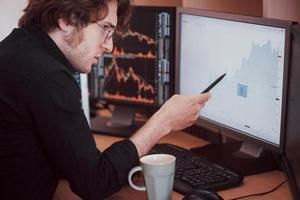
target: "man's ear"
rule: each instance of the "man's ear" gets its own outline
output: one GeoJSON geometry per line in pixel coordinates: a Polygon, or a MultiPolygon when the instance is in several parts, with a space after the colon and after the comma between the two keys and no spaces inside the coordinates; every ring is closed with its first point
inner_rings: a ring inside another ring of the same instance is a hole
{"type": "Polygon", "coordinates": [[[61,18],[58,20],[58,25],[60,30],[67,34],[71,33],[73,31],[74,27],[66,22],[66,21],[61,18]]]}

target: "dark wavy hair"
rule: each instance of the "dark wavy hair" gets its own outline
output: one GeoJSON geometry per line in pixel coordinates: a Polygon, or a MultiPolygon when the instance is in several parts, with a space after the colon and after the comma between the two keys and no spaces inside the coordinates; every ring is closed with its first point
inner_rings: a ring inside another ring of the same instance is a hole
{"type": "MultiPolygon", "coordinates": [[[[59,27],[58,25],[58,21],[60,18],[64,19],[67,23],[76,27],[81,28],[86,26],[90,23],[98,21],[105,18],[108,13],[108,2],[113,0],[29,0],[27,6],[24,10],[24,15],[20,18],[19,23],[19,27],[30,25],[34,25],[46,32],[49,32],[59,27]]],[[[115,0],[118,5],[117,14],[118,18],[117,31],[126,32],[128,27],[130,16],[131,18],[131,8],[132,0],[115,0]]]]}

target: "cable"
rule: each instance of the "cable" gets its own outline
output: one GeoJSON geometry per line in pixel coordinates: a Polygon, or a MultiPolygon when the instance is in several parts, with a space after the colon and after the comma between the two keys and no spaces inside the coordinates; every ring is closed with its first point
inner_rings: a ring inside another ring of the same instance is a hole
{"type": "Polygon", "coordinates": [[[228,200],[237,200],[246,198],[254,196],[264,195],[270,193],[274,192],[276,190],[280,187],[285,183],[288,181],[286,180],[285,180],[282,182],[277,186],[269,191],[260,193],[252,194],[244,196],[238,197],[231,199],[228,200]]]}

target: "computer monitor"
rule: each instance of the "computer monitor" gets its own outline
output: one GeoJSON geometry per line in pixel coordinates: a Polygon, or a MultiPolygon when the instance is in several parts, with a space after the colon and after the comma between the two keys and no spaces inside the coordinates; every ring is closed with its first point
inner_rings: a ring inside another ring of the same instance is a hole
{"type": "Polygon", "coordinates": [[[289,82],[288,99],[287,117],[286,130],[285,136],[283,140],[282,162],[287,175],[291,191],[293,195],[294,199],[300,199],[300,133],[300,125],[299,121],[300,115],[300,90],[299,92],[300,84],[300,56],[300,25],[298,24],[293,26],[292,31],[292,42],[290,76],[289,82]]]}
{"type": "MultiPolygon", "coordinates": [[[[230,152],[225,152],[225,145],[216,145],[212,147],[212,154],[215,160],[222,160],[232,167],[239,165],[247,165],[246,161],[250,161],[247,169],[237,169],[246,175],[258,172],[257,170],[267,170],[259,164],[255,170],[251,166],[257,165],[251,162],[257,160],[266,160],[268,165],[269,161],[264,157],[265,153],[264,149],[276,151],[280,151],[281,137],[285,130],[286,106],[290,40],[290,22],[256,17],[243,16],[183,8],[178,10],[178,24],[176,84],[176,92],[186,95],[200,93],[219,76],[226,73],[225,78],[211,90],[211,99],[207,102],[199,115],[199,119],[197,123],[201,126],[213,128],[224,134],[232,136],[244,142],[234,147],[233,143],[228,146],[230,152]],[[221,146],[220,153],[216,149],[221,146]]],[[[208,156],[208,148],[201,152],[208,156]]],[[[266,166],[267,169],[274,166],[266,166]]]]}
{"type": "Polygon", "coordinates": [[[116,33],[116,39],[112,53],[106,54],[100,59],[98,64],[94,66],[90,75],[90,84],[91,98],[107,102],[109,104],[117,105],[112,117],[108,119],[104,118],[97,118],[91,119],[91,123],[92,129],[96,132],[115,134],[119,134],[127,137],[142,125],[134,121],[135,108],[150,109],[155,109],[164,103],[174,92],[175,54],[175,39],[176,7],[170,7],[134,6],[133,13],[129,27],[129,31],[125,34],[116,33]]]}

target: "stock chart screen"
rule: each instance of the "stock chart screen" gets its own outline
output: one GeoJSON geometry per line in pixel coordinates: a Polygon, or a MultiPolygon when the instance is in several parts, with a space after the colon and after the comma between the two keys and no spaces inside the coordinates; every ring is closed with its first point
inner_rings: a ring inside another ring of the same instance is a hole
{"type": "Polygon", "coordinates": [[[117,102],[152,105],[160,105],[169,98],[170,92],[171,79],[174,62],[174,49],[175,27],[175,9],[156,7],[135,7],[133,15],[131,19],[129,29],[127,33],[118,35],[112,53],[103,55],[98,64],[94,66],[91,75],[91,94],[94,98],[98,98],[113,102],[117,102]]]}

